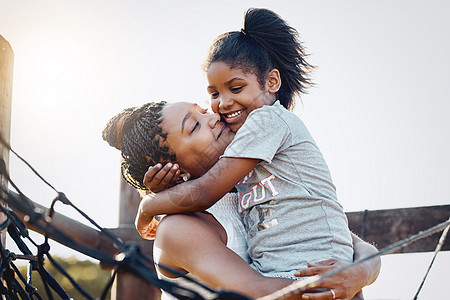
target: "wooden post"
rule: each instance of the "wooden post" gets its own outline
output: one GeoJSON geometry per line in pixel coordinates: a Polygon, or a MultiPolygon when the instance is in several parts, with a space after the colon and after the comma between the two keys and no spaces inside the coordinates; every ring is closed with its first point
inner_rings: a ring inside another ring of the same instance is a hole
{"type": "MultiPolygon", "coordinates": [[[[122,179],[120,188],[119,217],[119,227],[113,231],[124,240],[137,241],[141,246],[141,252],[151,257],[152,253],[153,242],[144,240],[140,237],[135,228],[134,221],[140,201],[139,193],[131,187],[122,179]]],[[[119,272],[112,288],[111,299],[117,300],[128,299],[160,299],[160,290],[131,274],[123,272],[119,272]]]]}
{"type": "MultiPolygon", "coordinates": [[[[13,60],[14,58],[12,49],[9,43],[0,34],[0,133],[5,141],[8,143],[10,142],[11,114],[12,92],[13,70],[13,60]]],[[[0,159],[3,159],[6,165],[7,170],[9,170],[9,150],[0,143],[0,159]]],[[[3,187],[7,187],[7,180],[0,175],[0,183],[3,187]]],[[[0,233],[3,246],[5,243],[6,237],[5,233],[6,229],[0,233]]],[[[6,220],[6,216],[0,213],[0,223],[2,223],[6,220]]],[[[4,201],[1,201],[0,205],[4,205],[4,201]]]]}

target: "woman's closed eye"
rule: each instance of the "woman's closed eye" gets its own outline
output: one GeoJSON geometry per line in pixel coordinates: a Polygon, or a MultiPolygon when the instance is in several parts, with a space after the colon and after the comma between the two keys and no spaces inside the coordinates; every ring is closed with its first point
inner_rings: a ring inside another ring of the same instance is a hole
{"type": "Polygon", "coordinates": [[[191,134],[193,132],[198,128],[200,128],[200,123],[197,121],[194,125],[192,129],[191,134]]]}

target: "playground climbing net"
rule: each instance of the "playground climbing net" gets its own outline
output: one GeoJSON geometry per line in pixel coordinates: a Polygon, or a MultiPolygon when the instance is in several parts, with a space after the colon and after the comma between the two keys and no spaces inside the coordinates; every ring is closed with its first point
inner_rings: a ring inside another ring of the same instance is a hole
{"type": "MultiPolygon", "coordinates": [[[[7,230],[8,234],[22,253],[18,254],[11,252],[0,241],[0,278],[0,294],[7,299],[53,299],[52,290],[62,299],[70,299],[69,295],[45,268],[44,263],[45,258],[53,265],[55,269],[68,279],[75,289],[87,299],[105,299],[119,270],[128,272],[165,291],[180,299],[205,299],[202,295],[192,289],[180,286],[175,283],[162,280],[158,278],[153,268],[153,259],[139,252],[139,246],[132,242],[124,242],[108,230],[100,226],[85,213],[71,202],[64,194],[56,189],[48,182],[25,160],[12,149],[0,135],[0,142],[21,160],[46,184],[56,192],[57,196],[52,202],[50,209],[46,212],[36,206],[20,189],[9,176],[4,160],[0,157],[0,177],[5,179],[16,192],[2,186],[0,190],[0,197],[8,206],[0,206],[0,210],[7,218],[0,226],[0,230],[7,230]],[[106,283],[100,296],[95,297],[86,292],[50,254],[49,238],[61,241],[67,246],[75,250],[114,267],[111,277],[106,283]],[[117,247],[119,255],[112,255],[98,249],[78,243],[52,223],[52,219],[57,201],[73,208],[87,220],[117,247]],[[44,243],[36,243],[30,236],[27,227],[15,211],[17,211],[26,216],[27,223],[39,228],[44,234],[44,243]],[[27,279],[20,273],[14,261],[18,259],[28,260],[27,279]],[[44,291],[38,291],[33,285],[33,276],[36,272],[44,284],[44,291]],[[26,245],[25,240],[29,241],[34,248],[34,252],[26,245]],[[45,298],[40,294],[45,293],[45,298]]],[[[228,291],[213,289],[172,269],[159,265],[160,268],[164,268],[177,275],[185,278],[209,293],[214,299],[249,299],[242,295],[228,291]]]]}

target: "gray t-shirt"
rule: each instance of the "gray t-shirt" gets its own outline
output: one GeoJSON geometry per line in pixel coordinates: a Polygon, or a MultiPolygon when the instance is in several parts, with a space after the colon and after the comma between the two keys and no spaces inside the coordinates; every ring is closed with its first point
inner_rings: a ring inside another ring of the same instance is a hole
{"type": "Polygon", "coordinates": [[[352,241],[346,217],[341,206],[337,201],[336,193],[328,167],[319,149],[302,121],[294,114],[288,111],[277,101],[271,106],[264,106],[251,112],[222,157],[251,158],[262,160],[236,187],[239,193],[240,208],[246,228],[249,248],[248,252],[254,268],[264,275],[294,278],[292,273],[300,268],[305,267],[307,262],[315,262],[332,258],[352,261],[353,257],[352,241]]]}

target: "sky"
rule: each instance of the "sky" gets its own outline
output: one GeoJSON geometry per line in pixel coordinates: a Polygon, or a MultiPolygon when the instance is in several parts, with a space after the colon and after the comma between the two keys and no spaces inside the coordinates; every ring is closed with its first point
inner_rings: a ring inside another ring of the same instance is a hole
{"type": "MultiPolygon", "coordinates": [[[[450,204],[450,145],[449,138],[450,86],[447,81],[450,76],[450,20],[448,16],[450,5],[447,1],[263,1],[231,0],[224,2],[208,1],[80,0],[0,1],[0,34],[12,45],[14,56],[11,138],[12,147],[76,205],[103,227],[115,228],[118,224],[120,153],[102,140],[101,133],[108,119],[125,108],[151,101],[190,101],[208,107],[207,83],[201,67],[211,43],[220,33],[241,29],[244,11],[250,7],[265,7],[274,10],[299,32],[312,64],[317,66],[313,74],[315,86],[297,102],[295,112],[303,119],[323,153],[336,184],[339,200],[346,211],[372,210],[450,204]]],[[[412,299],[432,257],[432,253],[385,256],[380,276],[376,282],[365,289],[366,299],[412,299]]],[[[13,179],[26,195],[42,205],[49,206],[55,194],[34,176],[21,162],[11,155],[10,170],[13,179]]],[[[450,256],[448,251],[439,253],[419,299],[443,299],[450,256]]],[[[56,210],[82,222],[82,217],[59,204],[56,210]]],[[[53,255],[74,255],[66,248],[55,244],[53,255]]]]}

